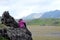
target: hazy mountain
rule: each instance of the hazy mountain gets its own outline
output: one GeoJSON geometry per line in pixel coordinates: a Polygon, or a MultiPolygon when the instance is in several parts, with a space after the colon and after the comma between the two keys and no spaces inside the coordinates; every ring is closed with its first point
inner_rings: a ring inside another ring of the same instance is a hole
{"type": "Polygon", "coordinates": [[[43,18],[60,18],[60,10],[54,10],[56,11],[50,11],[45,13],[40,17],[43,18]]]}
{"type": "Polygon", "coordinates": [[[23,19],[28,20],[41,18],[60,18],[60,10],[53,10],[55,11],[51,11],[43,13],[33,13],[23,18],[23,19]]]}
{"type": "Polygon", "coordinates": [[[23,18],[23,19],[27,20],[36,19],[40,18],[42,15],[42,13],[33,13],[29,15],[23,18]]]}

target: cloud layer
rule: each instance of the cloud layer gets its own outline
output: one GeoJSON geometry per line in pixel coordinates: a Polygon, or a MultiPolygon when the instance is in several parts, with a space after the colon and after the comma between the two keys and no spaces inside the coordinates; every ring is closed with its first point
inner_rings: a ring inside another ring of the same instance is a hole
{"type": "Polygon", "coordinates": [[[10,12],[10,16],[11,15],[15,18],[21,18],[26,16],[32,13],[40,13],[41,12],[42,13],[47,11],[56,10],[60,10],[60,0],[0,0],[0,15],[2,15],[2,13],[6,10],[8,10],[10,12]]]}

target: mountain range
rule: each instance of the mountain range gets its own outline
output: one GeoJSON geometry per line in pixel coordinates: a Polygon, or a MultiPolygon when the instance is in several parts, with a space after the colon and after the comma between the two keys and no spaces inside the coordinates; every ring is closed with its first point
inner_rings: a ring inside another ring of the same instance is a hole
{"type": "Polygon", "coordinates": [[[28,20],[40,18],[42,14],[43,13],[33,13],[25,17],[22,18],[28,20]]]}
{"type": "Polygon", "coordinates": [[[60,10],[53,10],[55,11],[50,11],[43,13],[33,13],[23,18],[23,19],[28,20],[41,18],[60,18],[60,10]]]}
{"type": "Polygon", "coordinates": [[[52,11],[44,13],[41,17],[42,18],[60,18],[60,10],[54,10],[56,11],[52,11]]]}

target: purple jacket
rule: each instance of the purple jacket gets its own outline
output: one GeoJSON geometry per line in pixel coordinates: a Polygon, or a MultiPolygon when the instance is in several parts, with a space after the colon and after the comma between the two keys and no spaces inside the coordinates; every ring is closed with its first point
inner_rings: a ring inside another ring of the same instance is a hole
{"type": "Polygon", "coordinates": [[[19,28],[24,28],[25,27],[24,23],[26,23],[22,20],[19,20],[18,24],[19,26],[19,28]]]}

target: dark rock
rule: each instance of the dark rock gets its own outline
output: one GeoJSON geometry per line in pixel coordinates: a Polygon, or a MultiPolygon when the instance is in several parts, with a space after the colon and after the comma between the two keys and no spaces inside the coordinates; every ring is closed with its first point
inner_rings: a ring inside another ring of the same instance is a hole
{"type": "Polygon", "coordinates": [[[32,39],[30,35],[26,34],[26,29],[14,28],[8,28],[7,31],[7,33],[11,40],[27,40],[32,39]]]}
{"type": "Polygon", "coordinates": [[[14,18],[10,16],[8,11],[5,11],[2,16],[2,17],[1,21],[3,25],[4,23],[7,27],[7,28],[0,30],[0,32],[2,35],[4,37],[10,40],[32,40],[32,37],[30,32],[30,36],[27,32],[26,34],[27,30],[26,29],[18,28],[18,24],[14,19],[14,18]]]}
{"type": "Polygon", "coordinates": [[[8,11],[5,11],[2,16],[1,22],[3,23],[1,24],[5,24],[7,26],[17,28],[18,27],[18,23],[16,22],[12,16],[10,16],[8,11]]]}

